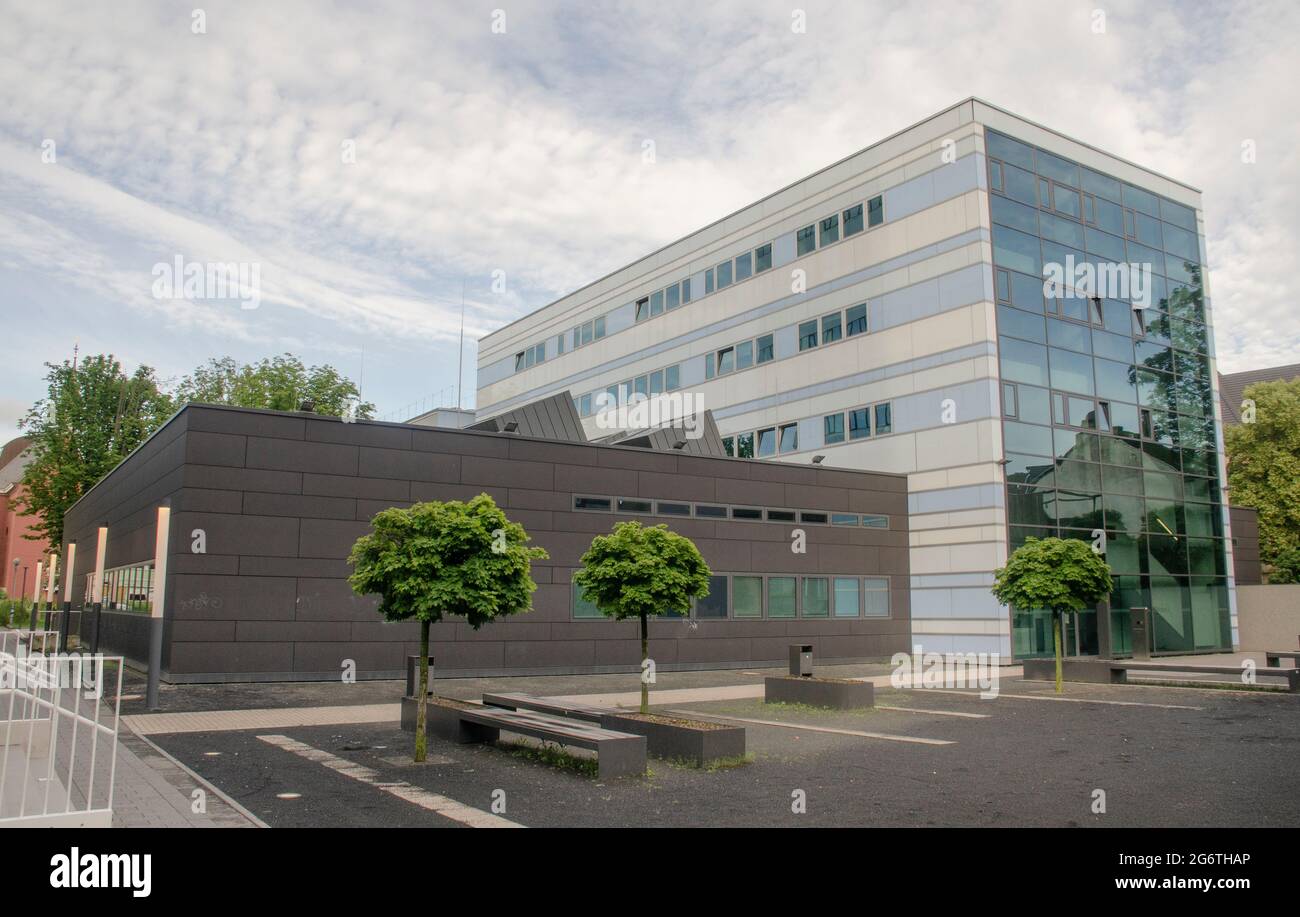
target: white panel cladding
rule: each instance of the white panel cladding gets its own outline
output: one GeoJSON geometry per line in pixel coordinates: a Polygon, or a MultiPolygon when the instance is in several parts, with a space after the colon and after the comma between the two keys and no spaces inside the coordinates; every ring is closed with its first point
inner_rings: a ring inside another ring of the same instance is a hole
{"type": "Polygon", "coordinates": [[[774,339],[774,351],[776,360],[781,360],[795,355],[798,351],[798,339],[797,326],[791,325],[776,329],[773,333],[774,339]]]}

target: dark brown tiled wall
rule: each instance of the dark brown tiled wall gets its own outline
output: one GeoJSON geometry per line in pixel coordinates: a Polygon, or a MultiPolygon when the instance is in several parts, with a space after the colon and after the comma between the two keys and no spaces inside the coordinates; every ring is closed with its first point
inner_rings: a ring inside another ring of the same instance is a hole
{"type": "Polygon", "coordinates": [[[639,658],[636,623],[571,620],[569,578],[593,537],[625,519],[664,523],[693,539],[715,572],[889,575],[892,613],[890,619],[753,621],[666,619],[651,624],[651,654],[661,668],[737,666],[784,660],[790,642],[812,643],[820,660],[878,657],[909,648],[909,623],[906,478],[901,476],[524,439],[514,436],[333,420],[297,414],[189,406],[68,512],[68,537],[78,540],[78,575],[93,569],[95,527],[110,525],[109,567],[152,557],[154,508],[166,499],[173,505],[165,667],[175,681],[339,678],[345,659],[355,660],[358,677],[394,677],[417,647],[418,625],[383,623],[372,599],[353,595],[347,583],[347,554],[376,511],[421,500],[467,499],[485,491],[551,555],[532,569],[537,585],[532,611],[474,630],[457,620],[436,624],[431,635],[439,673],[558,672],[636,669],[639,658]],[[790,551],[790,525],[573,512],[573,493],[882,514],[890,517],[890,530],[807,525],[807,554],[790,551]],[[207,534],[207,554],[190,554],[190,532],[201,527],[207,534]]]}

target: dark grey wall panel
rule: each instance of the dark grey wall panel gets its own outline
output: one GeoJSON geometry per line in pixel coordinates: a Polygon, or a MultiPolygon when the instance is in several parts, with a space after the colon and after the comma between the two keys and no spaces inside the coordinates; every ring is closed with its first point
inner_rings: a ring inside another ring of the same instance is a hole
{"type": "Polygon", "coordinates": [[[431,627],[431,644],[440,674],[635,670],[640,660],[637,623],[572,619],[570,579],[593,537],[626,520],[666,524],[694,540],[712,569],[725,573],[877,575],[890,577],[891,619],[657,620],[650,623],[651,651],[659,667],[726,667],[784,661],[790,642],[812,642],[821,659],[878,658],[909,647],[906,487],[905,477],[652,451],[638,448],[526,439],[516,434],[454,431],[365,422],[349,423],[307,415],[189,406],[75,506],[67,521],[79,538],[78,574],[92,566],[94,527],[110,524],[110,555],[131,563],[152,556],[155,509],[163,500],[173,504],[166,662],[170,680],[337,679],[345,660],[353,660],[361,678],[396,677],[418,645],[418,624],[387,624],[377,616],[377,598],[352,593],[346,556],[375,512],[424,499],[466,499],[488,492],[551,556],[535,565],[533,610],[474,630],[458,619],[431,627]],[[882,514],[890,517],[889,530],[573,511],[574,494],[882,514]],[[190,554],[190,531],[205,529],[208,554],[190,554]],[[791,551],[792,531],[805,531],[807,553],[791,551]]]}

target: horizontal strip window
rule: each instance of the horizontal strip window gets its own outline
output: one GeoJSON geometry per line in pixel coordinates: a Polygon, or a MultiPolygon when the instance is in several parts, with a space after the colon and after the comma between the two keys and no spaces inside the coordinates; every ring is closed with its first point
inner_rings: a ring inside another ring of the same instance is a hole
{"type": "MultiPolygon", "coordinates": [[[[768,242],[705,269],[704,291],[694,289],[691,278],[687,277],[634,300],[634,324],[647,321],[697,299],[767,271],[772,267],[772,242],[768,242]]],[[[884,223],[883,195],[878,195],[863,203],[856,204],[796,231],[796,256],[800,257],[863,232],[863,207],[867,213],[866,228],[873,228],[884,223]]],[[[606,313],[578,326],[555,339],[557,355],[581,347],[605,336],[606,313]],[[566,340],[571,334],[571,345],[566,348],[566,340]]],[[[545,361],[546,345],[544,341],[516,354],[515,372],[521,372],[545,361]]]]}
{"type": "Polygon", "coordinates": [[[648,499],[581,495],[573,495],[575,510],[602,512],[615,511],[628,514],[649,514],[653,512],[662,515],[708,519],[730,519],[744,521],[764,521],[782,523],[799,522],[805,524],[862,527],[889,529],[889,516],[880,514],[833,513],[813,511],[802,511],[786,508],[770,508],[670,501],[653,501],[648,499]]]}
{"type": "MultiPolygon", "coordinates": [[[[741,573],[715,573],[710,576],[709,595],[693,601],[690,617],[700,620],[818,620],[855,618],[886,619],[890,617],[890,584],[887,576],[767,574],[741,573]]],[[[614,620],[602,614],[596,606],[582,597],[582,592],[572,580],[577,571],[571,574],[571,619],[576,620],[614,620]]],[[[683,617],[677,614],[662,617],[683,617]]]]}

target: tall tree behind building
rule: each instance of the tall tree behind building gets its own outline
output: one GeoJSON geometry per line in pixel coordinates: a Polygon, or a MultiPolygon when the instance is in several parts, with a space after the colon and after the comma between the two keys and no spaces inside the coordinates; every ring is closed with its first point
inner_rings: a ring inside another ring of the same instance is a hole
{"type": "Polygon", "coordinates": [[[141,366],[128,377],[113,355],[96,355],[58,365],[47,363],[47,395],[33,406],[20,425],[31,440],[32,460],[24,472],[24,491],[19,501],[24,515],[37,515],[33,538],[46,540],[50,545],[62,545],[64,513],[90,488],[163,423],[173,410],[173,400],[161,389],[151,367],[141,366]]]}

